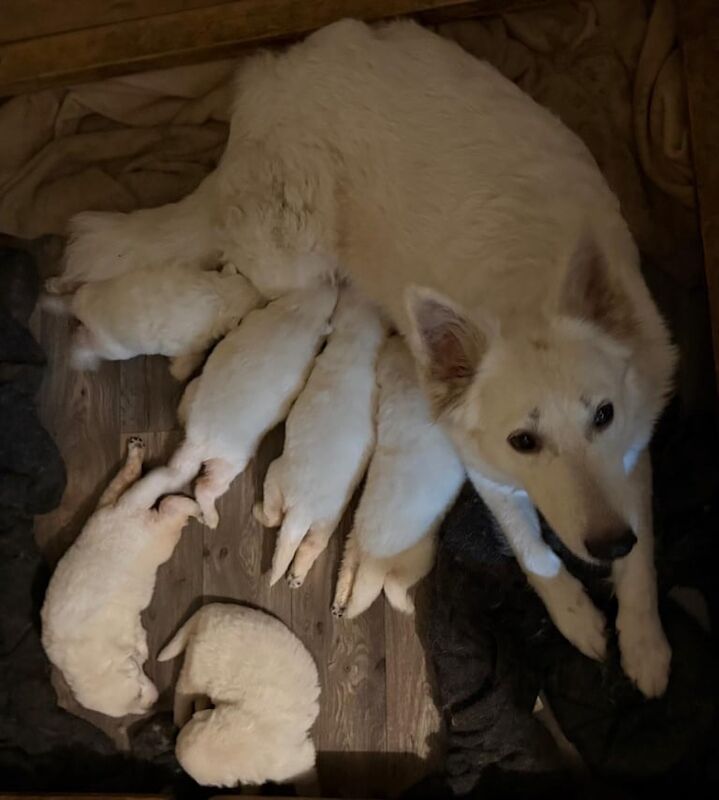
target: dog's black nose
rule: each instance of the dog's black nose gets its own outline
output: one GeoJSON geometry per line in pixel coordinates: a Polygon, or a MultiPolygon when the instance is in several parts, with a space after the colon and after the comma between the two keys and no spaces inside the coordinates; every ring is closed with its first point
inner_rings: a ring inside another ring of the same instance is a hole
{"type": "Polygon", "coordinates": [[[627,556],[637,542],[635,534],[629,529],[616,534],[608,535],[586,540],[585,545],[590,555],[595,558],[602,561],[611,561],[627,556]]]}

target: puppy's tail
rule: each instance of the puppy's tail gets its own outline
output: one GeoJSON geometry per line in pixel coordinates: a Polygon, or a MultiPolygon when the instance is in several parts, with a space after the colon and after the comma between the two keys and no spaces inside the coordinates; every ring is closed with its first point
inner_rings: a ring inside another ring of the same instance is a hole
{"type": "Polygon", "coordinates": [[[182,625],[169,642],[160,652],[157,657],[157,662],[164,662],[175,658],[184,651],[197,626],[197,614],[194,614],[189,620],[182,625]]]}
{"type": "Polygon", "coordinates": [[[414,611],[414,603],[409,595],[407,583],[398,576],[391,573],[386,577],[384,585],[384,591],[388,601],[393,608],[405,614],[412,614],[414,611]]]}

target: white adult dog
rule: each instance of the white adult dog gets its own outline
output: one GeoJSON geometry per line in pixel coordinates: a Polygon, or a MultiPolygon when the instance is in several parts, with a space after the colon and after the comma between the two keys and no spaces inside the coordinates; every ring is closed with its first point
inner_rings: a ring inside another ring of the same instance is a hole
{"type": "Polygon", "coordinates": [[[49,584],[42,610],[42,642],[50,661],[59,668],[77,700],[85,707],[115,717],[146,712],[157,700],[157,690],[142,668],[148,656],[146,633],[141,623],[141,613],[149,604],[154,590],[156,571],[172,554],[189,516],[199,516],[199,508],[193,499],[178,495],[165,497],[157,509],[153,508],[161,493],[158,471],[151,472],[139,481],[144,451],[142,439],[130,438],[126,463],[101,496],[98,506],[75,542],[60,561],[49,584]]]}
{"type": "Polygon", "coordinates": [[[229,144],[217,171],[178,207],[85,219],[68,261],[65,280],[117,270],[117,242],[132,242],[131,264],[169,249],[192,251],[198,262],[219,257],[238,266],[266,297],[311,283],[339,264],[410,340],[433,410],[452,436],[485,502],[496,516],[529,578],[560,630],[586,654],[600,659],[605,653],[605,620],[541,537],[535,506],[576,556],[611,562],[619,608],[617,625],[624,669],[647,696],[661,695],[667,685],[671,654],[657,612],[651,509],[651,472],[646,446],[670,388],[676,358],[669,337],[640,274],[637,251],[615,198],[585,146],[555,118],[493,69],[447,41],[406,21],[375,28],[346,20],[323,29],[283,54],[265,53],[246,61],[239,71],[229,144]]]}
{"type": "Polygon", "coordinates": [[[465,471],[444,431],[432,420],[429,405],[419,385],[410,353],[401,338],[394,336],[387,342],[381,352],[378,365],[379,403],[377,418],[377,444],[369,466],[366,485],[354,518],[353,528],[346,542],[332,610],[336,616],[356,617],[365,611],[383,591],[392,606],[405,613],[413,613],[414,605],[408,591],[432,569],[436,548],[436,533],[443,518],[456,498],[465,479],[465,471]]]}
{"type": "Polygon", "coordinates": [[[379,349],[386,334],[386,328],[376,308],[348,286],[341,292],[332,321],[332,331],[326,347],[316,360],[307,383],[292,409],[286,423],[285,443],[282,455],[269,466],[265,482],[263,502],[255,507],[255,518],[268,527],[282,526],[278,534],[270,579],[271,586],[278,581],[292,563],[288,581],[293,588],[301,586],[313,563],[326,546],[365,471],[375,443],[376,386],[375,371],[379,349]]]}
{"type": "Polygon", "coordinates": [[[187,379],[201,363],[210,345],[240,323],[245,314],[260,303],[260,295],[244,277],[231,271],[201,271],[186,265],[172,265],[148,269],[139,269],[110,278],[85,284],[72,294],[46,296],[42,305],[50,311],[73,314],[81,323],[73,335],[72,362],[77,369],[94,369],[101,360],[124,360],[140,355],[163,355],[171,358],[170,372],[179,380],[187,379]]]}
{"type": "Polygon", "coordinates": [[[318,697],[320,692],[317,669],[312,657],[300,641],[282,622],[261,611],[231,604],[213,603],[203,607],[190,618],[157,657],[159,661],[170,660],[185,651],[184,661],[175,692],[175,722],[182,727],[176,745],[176,757],[183,768],[201,785],[233,787],[240,783],[259,784],[269,781],[282,782],[305,776],[315,763],[315,750],[309,731],[319,712],[318,697]]]}

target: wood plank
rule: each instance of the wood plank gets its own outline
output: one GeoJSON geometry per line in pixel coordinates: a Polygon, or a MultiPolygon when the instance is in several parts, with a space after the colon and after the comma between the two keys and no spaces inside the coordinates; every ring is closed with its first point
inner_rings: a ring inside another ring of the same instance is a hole
{"type": "MultiPolygon", "coordinates": [[[[203,580],[202,565],[204,527],[192,519],[184,530],[181,538],[171,558],[159,568],[152,601],[143,614],[143,624],[147,632],[150,657],[144,668],[157,687],[160,693],[157,709],[169,711],[172,707],[172,691],[181,667],[182,658],[159,664],[154,658],[183,622],[200,606],[203,592],[203,580]]],[[[130,435],[139,435],[146,441],[146,470],[165,463],[181,440],[181,432],[157,432],[146,430],[122,433],[123,444],[130,435]]]]}
{"type": "Polygon", "coordinates": [[[713,0],[677,0],[680,37],[683,55],[689,106],[693,157],[694,161],[702,236],[703,240],[705,269],[710,308],[717,385],[719,389],[719,83],[715,77],[719,72],[719,5],[713,0]]]}
{"type": "Polygon", "coordinates": [[[0,42],[15,41],[115,23],[128,20],[139,19],[200,7],[217,5],[234,0],[9,0],[2,0],[3,23],[0,29],[0,42]]]}
{"type": "Polygon", "coordinates": [[[160,356],[150,357],[139,357],[120,363],[120,428],[122,432],[143,431],[164,432],[179,429],[176,414],[178,404],[185,387],[173,379],[169,372],[167,359],[160,356]]]}
{"type": "Polygon", "coordinates": [[[298,36],[345,17],[374,20],[423,11],[460,5],[456,0],[318,0],[312,3],[295,0],[235,0],[221,5],[189,9],[139,20],[134,19],[0,45],[0,96],[36,90],[50,85],[87,81],[135,71],[223,57],[236,53],[244,45],[264,43],[298,36]]]}
{"type": "Polygon", "coordinates": [[[321,687],[320,713],[313,733],[318,752],[318,772],[322,795],[334,797],[383,797],[386,781],[386,713],[384,600],[380,599],[360,618],[352,621],[335,619],[330,611],[335,581],[345,535],[349,529],[354,509],[352,505],[325,552],[318,558],[301,589],[293,591],[292,628],[314,656],[319,671],[321,687]]]}
{"type": "MultiPolygon", "coordinates": [[[[441,766],[438,733],[440,729],[440,715],[433,701],[426,656],[417,630],[418,618],[397,612],[388,605],[385,614],[385,632],[387,675],[386,726],[390,795],[398,795],[441,766]]],[[[426,597],[421,584],[416,591],[416,603],[422,608],[426,597]]]]}

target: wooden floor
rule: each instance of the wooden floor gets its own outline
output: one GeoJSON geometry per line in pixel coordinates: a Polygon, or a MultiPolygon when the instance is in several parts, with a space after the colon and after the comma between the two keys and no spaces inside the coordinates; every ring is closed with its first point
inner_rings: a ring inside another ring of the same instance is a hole
{"type": "MultiPolygon", "coordinates": [[[[267,575],[275,537],[256,523],[250,513],[270,461],[282,451],[282,433],[279,429],[268,436],[256,458],[219,503],[221,523],[214,533],[193,522],[186,530],[171,560],[160,569],[155,594],[145,617],[151,655],[157,652],[183,620],[204,602],[234,600],[250,603],[278,615],[303,641],[317,660],[322,687],[321,712],[313,734],[320,754],[318,764],[323,796],[380,797],[392,794],[420,778],[437,755],[431,746],[439,719],[430,698],[423,652],[416,634],[414,620],[397,614],[380,601],[356,621],[336,621],[329,611],[346,520],[300,590],[291,590],[282,582],[270,590],[267,575]]],[[[104,364],[97,373],[74,373],[67,364],[70,322],[36,311],[32,326],[48,357],[48,369],[38,402],[44,422],[57,441],[67,466],[68,484],[60,508],[36,521],[36,536],[45,553],[54,561],[73,540],[123,457],[126,438],[139,434],[147,441],[150,464],[165,461],[180,437],[174,413],[182,387],[169,376],[165,360],[158,357],[104,364]]],[[[161,690],[160,706],[170,708],[171,688],[180,663],[157,664],[151,659],[145,668],[161,690]]],[[[123,743],[126,726],[87,712],[83,714],[123,743]]],[[[56,272],[57,245],[40,253],[43,273],[56,272]]],[[[79,713],[64,691],[63,702],[79,713]]]]}

